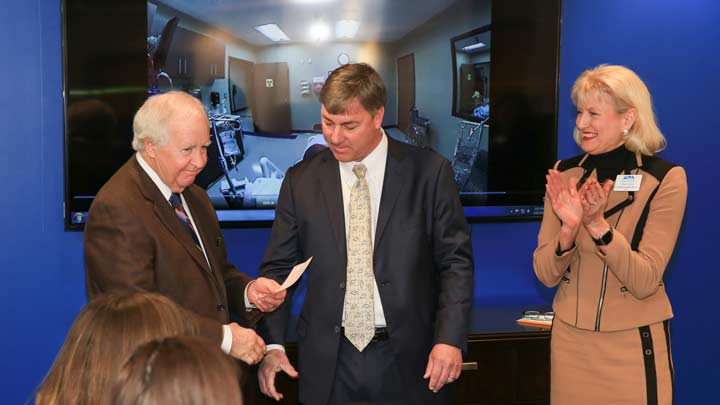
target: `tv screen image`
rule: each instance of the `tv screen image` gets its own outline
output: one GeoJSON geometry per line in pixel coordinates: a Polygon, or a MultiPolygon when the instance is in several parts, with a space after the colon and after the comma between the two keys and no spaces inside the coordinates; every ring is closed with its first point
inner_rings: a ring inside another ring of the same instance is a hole
{"type": "Polygon", "coordinates": [[[541,217],[545,172],[556,159],[557,68],[560,18],[559,0],[537,4],[532,1],[450,0],[434,1],[388,0],[373,2],[278,2],[221,0],[210,3],[181,0],[92,2],[65,0],[64,25],[66,148],[66,226],[71,229],[81,229],[95,193],[132,154],[131,143],[133,114],[146,98],[171,90],[186,91],[201,100],[209,116],[211,141],[207,166],[195,181],[209,194],[223,226],[253,226],[271,223],[280,186],[288,168],[324,149],[318,94],[330,72],[343,64],[359,62],[371,64],[385,80],[388,93],[383,129],[390,138],[435,150],[451,161],[461,198],[469,220],[541,217]]]}

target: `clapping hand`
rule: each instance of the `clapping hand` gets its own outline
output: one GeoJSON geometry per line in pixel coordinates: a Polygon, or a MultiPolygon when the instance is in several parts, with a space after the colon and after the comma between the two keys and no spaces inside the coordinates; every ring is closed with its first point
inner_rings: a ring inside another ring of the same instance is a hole
{"type": "Polygon", "coordinates": [[[546,176],[547,181],[546,186],[547,196],[550,200],[553,211],[561,222],[561,227],[559,237],[559,243],[561,250],[565,250],[569,249],[573,246],[581,225],[583,216],[583,208],[580,194],[577,189],[578,180],[572,176],[566,181],[559,171],[551,169],[546,176]]]}
{"type": "Polygon", "coordinates": [[[546,176],[547,182],[546,186],[547,196],[550,200],[553,211],[562,223],[559,240],[561,250],[569,249],[573,244],[581,225],[585,227],[588,232],[592,237],[596,238],[606,232],[610,227],[604,217],[604,212],[606,208],[609,194],[614,186],[613,180],[608,180],[601,184],[595,178],[590,178],[577,190],[578,179],[571,177],[566,181],[559,171],[550,169],[546,176]]]}
{"type": "Polygon", "coordinates": [[[583,216],[582,221],[584,225],[587,225],[603,216],[607,203],[609,194],[613,186],[614,182],[610,180],[605,181],[601,186],[596,179],[590,178],[582,188],[581,193],[581,201],[583,209],[583,216]]]}
{"type": "Polygon", "coordinates": [[[597,238],[606,232],[611,227],[605,219],[604,214],[607,205],[609,193],[610,193],[614,184],[612,180],[605,181],[601,186],[596,179],[589,179],[582,188],[581,193],[581,199],[583,211],[582,223],[592,238],[597,238]]]}
{"type": "Polygon", "coordinates": [[[571,177],[566,181],[559,171],[550,169],[546,177],[547,182],[546,187],[547,195],[550,199],[552,205],[553,211],[559,218],[563,224],[571,228],[576,228],[580,226],[583,213],[583,208],[580,194],[577,190],[577,178],[571,177]]]}

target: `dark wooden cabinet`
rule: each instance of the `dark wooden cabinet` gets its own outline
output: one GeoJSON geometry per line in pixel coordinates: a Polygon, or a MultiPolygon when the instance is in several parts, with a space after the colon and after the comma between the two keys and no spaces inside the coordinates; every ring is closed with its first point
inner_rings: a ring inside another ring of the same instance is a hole
{"type": "Polygon", "coordinates": [[[211,84],[213,80],[225,77],[225,44],[211,37],[200,34],[195,34],[196,38],[193,44],[194,53],[197,60],[197,69],[195,73],[194,84],[201,87],[211,84]]]}
{"type": "Polygon", "coordinates": [[[469,337],[468,348],[465,364],[476,363],[477,369],[464,371],[454,387],[457,404],[491,404],[534,405],[549,404],[549,362],[549,332],[521,332],[504,334],[477,334],[469,337]]]}
{"type": "Polygon", "coordinates": [[[216,79],[225,77],[225,44],[208,36],[179,27],[175,31],[164,70],[171,76],[176,88],[182,88],[201,87],[206,86],[216,79]]]}
{"type": "MultiPolygon", "coordinates": [[[[454,402],[458,404],[487,405],[549,405],[550,370],[550,331],[542,329],[517,325],[515,321],[525,309],[539,309],[522,307],[495,307],[491,308],[475,308],[472,315],[472,332],[468,338],[468,350],[464,358],[464,370],[460,378],[448,387],[453,391],[454,402]]],[[[253,367],[244,387],[250,404],[298,404],[298,382],[281,373],[278,377],[277,386],[278,391],[284,394],[285,398],[277,403],[259,392],[256,374],[257,368],[253,367]]],[[[297,365],[297,348],[295,344],[289,344],[286,349],[291,363],[297,365]]]]}
{"type": "Polygon", "coordinates": [[[197,34],[191,31],[178,27],[175,31],[171,43],[165,65],[163,70],[168,73],[173,81],[175,88],[187,88],[192,86],[193,82],[193,78],[195,57],[193,47],[197,34]]]}
{"type": "Polygon", "coordinates": [[[208,76],[210,80],[225,78],[225,46],[222,42],[218,41],[213,38],[205,36],[204,39],[205,47],[204,45],[203,62],[204,66],[208,69],[208,76]]]}

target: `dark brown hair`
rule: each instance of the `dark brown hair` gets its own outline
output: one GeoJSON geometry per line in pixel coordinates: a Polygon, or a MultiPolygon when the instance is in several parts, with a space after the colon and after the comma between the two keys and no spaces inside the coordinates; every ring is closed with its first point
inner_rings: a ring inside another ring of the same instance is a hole
{"type": "Polygon", "coordinates": [[[218,346],[205,338],[184,336],[156,340],[139,347],[121,368],[110,393],[109,403],[117,405],[159,405],[163,404],[186,405],[241,405],[242,401],[237,368],[233,360],[222,352],[218,346]]]}
{"type": "Polygon", "coordinates": [[[169,298],[155,293],[133,293],[125,295],[108,295],[99,297],[86,305],[74,321],[53,365],[38,392],[35,404],[42,405],[69,404],[98,404],[102,402],[118,369],[137,346],[157,338],[183,334],[197,334],[197,328],[192,319],[169,298]]]}
{"type": "Polygon", "coordinates": [[[364,109],[374,117],[376,112],[386,104],[386,90],[385,85],[381,77],[370,65],[363,63],[356,63],[341,66],[332,72],[323,86],[319,97],[321,102],[327,111],[332,114],[340,114],[346,112],[347,106],[356,98],[364,109]]]}

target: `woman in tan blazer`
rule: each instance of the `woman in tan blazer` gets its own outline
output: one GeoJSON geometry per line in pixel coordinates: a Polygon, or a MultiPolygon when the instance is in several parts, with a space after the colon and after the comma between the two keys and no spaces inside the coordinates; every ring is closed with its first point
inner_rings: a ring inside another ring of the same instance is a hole
{"type": "Polygon", "coordinates": [[[672,399],[673,374],[668,320],[673,316],[662,278],[673,251],[685,209],[687,186],[684,169],[653,155],[664,148],[666,142],[655,121],[650,94],[642,81],[634,72],[623,66],[602,65],[582,73],[573,86],[572,99],[578,110],[574,139],[585,153],[570,159],[559,161],[547,174],[545,211],[534,256],[534,271],[540,281],[548,287],[558,287],[553,304],[555,314],[551,344],[551,401],[553,405],[572,404],[670,404],[672,399]]]}

